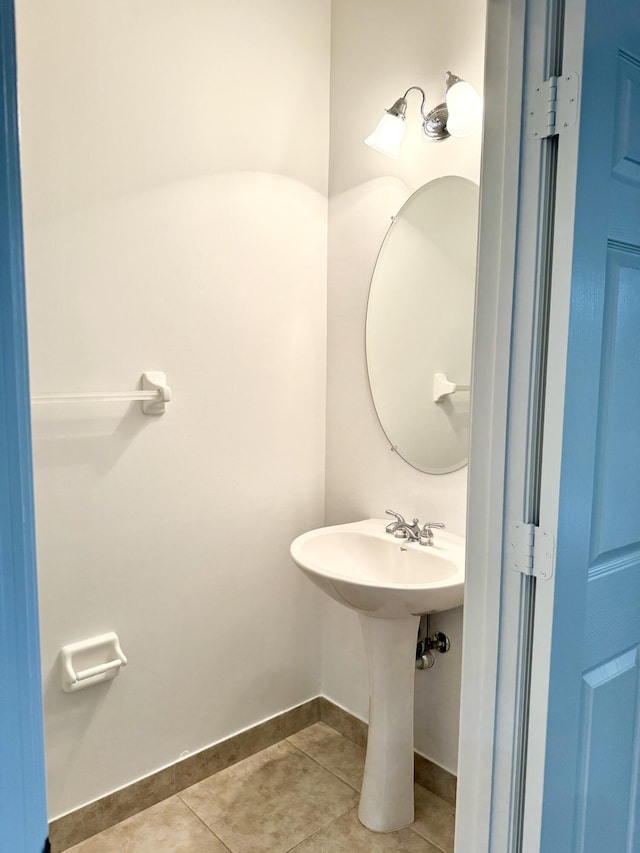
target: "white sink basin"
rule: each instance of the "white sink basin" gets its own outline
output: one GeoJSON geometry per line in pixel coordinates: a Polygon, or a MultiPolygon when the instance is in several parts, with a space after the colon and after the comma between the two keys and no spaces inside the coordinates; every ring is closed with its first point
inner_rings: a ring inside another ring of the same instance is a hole
{"type": "Polygon", "coordinates": [[[389,832],[409,825],[414,819],[414,748],[413,744],[415,656],[420,614],[455,608],[463,603],[464,581],[464,539],[446,532],[434,531],[434,545],[426,546],[396,538],[384,531],[388,520],[369,519],[315,530],[296,537],[290,548],[292,559],[308,577],[333,599],[358,612],[364,636],[370,679],[369,727],[366,759],[358,815],[362,823],[374,831],[389,832]]]}
{"type": "Polygon", "coordinates": [[[426,546],[396,538],[384,531],[388,521],[380,518],[361,521],[313,530],[296,538],[291,546],[291,556],[303,572],[332,598],[351,608],[369,615],[385,618],[398,618],[450,609],[462,605],[464,593],[464,539],[446,531],[434,530],[434,545],[426,546]]]}

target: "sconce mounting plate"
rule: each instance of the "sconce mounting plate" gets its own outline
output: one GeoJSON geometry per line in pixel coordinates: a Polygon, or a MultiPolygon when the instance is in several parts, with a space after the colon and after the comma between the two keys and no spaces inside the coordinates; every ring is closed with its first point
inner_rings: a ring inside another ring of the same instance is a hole
{"type": "Polygon", "coordinates": [[[423,124],[423,130],[424,134],[429,141],[437,142],[447,139],[450,135],[446,127],[448,116],[447,104],[443,102],[431,110],[427,115],[423,124]]]}

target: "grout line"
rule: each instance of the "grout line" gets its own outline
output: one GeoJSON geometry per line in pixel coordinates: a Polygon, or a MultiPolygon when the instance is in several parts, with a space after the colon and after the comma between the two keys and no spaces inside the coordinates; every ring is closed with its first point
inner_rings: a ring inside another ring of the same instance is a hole
{"type": "Polygon", "coordinates": [[[347,780],[325,765],[318,759],[306,752],[305,750],[293,743],[287,738],[287,740],[290,744],[292,746],[319,766],[331,774],[349,787],[358,794],[361,794],[361,789],[357,788],[347,780]]]}
{"type": "Polygon", "coordinates": [[[452,851],[448,851],[441,847],[433,841],[420,833],[411,826],[407,828],[419,838],[428,842],[433,848],[441,853],[452,853],[452,851]]]}
{"type": "MultiPolygon", "coordinates": [[[[330,773],[360,795],[361,790],[356,788],[349,782],[333,770],[325,765],[318,759],[304,750],[303,747],[299,746],[288,739],[287,740],[292,746],[325,770],[330,773]]],[[[452,851],[448,851],[443,848],[426,835],[424,835],[412,826],[409,826],[408,829],[421,839],[426,841],[435,848],[442,853],[452,853],[452,851]]],[[[429,792],[432,796],[439,800],[445,805],[455,809],[447,802],[431,791],[429,792]]],[[[348,738],[343,734],[327,724],[326,725],[338,734],[353,743],[356,743],[348,738]]],[[[311,835],[307,837],[305,841],[312,837],[321,830],[318,830],[311,835]]],[[[299,845],[297,844],[294,848],[290,848],[287,852],[294,851],[299,845]]],[[[327,826],[339,819],[339,817],[327,824],[327,826]]],[[[416,782],[416,785],[426,790],[423,786],[416,782]]],[[[327,829],[326,826],[322,828],[327,829]]]]}
{"type": "Polygon", "coordinates": [[[189,810],[197,819],[213,836],[229,853],[234,853],[216,834],[209,825],[204,822],[204,821],[196,811],[177,794],[175,795],[185,807],[186,806],[189,810]]]}
{"type": "MultiPolygon", "coordinates": [[[[285,743],[294,750],[307,758],[344,784],[357,794],[360,792],[335,773],[315,759],[310,755],[290,741],[288,737],[276,743],[285,743]]],[[[316,828],[293,846],[287,849],[284,853],[289,853],[338,820],[357,806],[352,804],[338,815],[321,826],[316,828]]],[[[179,791],[175,795],[194,815],[225,848],[230,853],[235,853],[232,849],[227,846],[203,820],[193,808],[186,802],[182,798],[179,791]]],[[[244,761],[254,756],[248,756],[235,764],[236,767],[244,761]]],[[[258,755],[270,747],[266,747],[253,755],[258,755]]],[[[309,728],[313,723],[304,728],[309,728]]],[[[204,778],[201,782],[207,781],[204,778]]],[[[215,772],[213,776],[218,775],[215,772]]]]}
{"type": "Polygon", "coordinates": [[[291,853],[313,838],[317,835],[322,832],[335,823],[351,811],[357,807],[352,805],[345,811],[322,826],[317,828],[307,836],[299,841],[294,846],[287,849],[284,853],[291,853]]]}
{"type": "Polygon", "coordinates": [[[422,833],[412,825],[408,828],[422,839],[426,841],[442,853],[453,853],[452,849],[448,850],[442,847],[432,839],[422,833]]]}

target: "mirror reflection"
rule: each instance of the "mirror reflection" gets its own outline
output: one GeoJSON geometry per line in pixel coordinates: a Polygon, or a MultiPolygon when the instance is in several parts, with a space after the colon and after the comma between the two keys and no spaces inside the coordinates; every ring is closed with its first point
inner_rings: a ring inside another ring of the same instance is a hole
{"type": "Polygon", "coordinates": [[[469,432],[469,399],[475,283],[479,190],[475,183],[457,176],[446,176],[425,184],[410,197],[394,219],[383,242],[372,277],[366,319],[366,357],[371,392],[379,421],[393,449],[412,466],[426,473],[439,474],[455,470],[467,463],[469,432]]]}

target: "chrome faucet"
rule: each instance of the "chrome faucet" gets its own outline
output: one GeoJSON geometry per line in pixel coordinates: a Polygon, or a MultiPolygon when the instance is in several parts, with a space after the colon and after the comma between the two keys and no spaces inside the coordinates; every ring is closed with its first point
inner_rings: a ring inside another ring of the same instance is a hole
{"type": "Polygon", "coordinates": [[[396,521],[388,524],[385,528],[385,532],[392,534],[394,534],[399,525],[405,525],[405,520],[402,515],[391,510],[387,509],[385,513],[395,517],[396,521]]]}
{"type": "Polygon", "coordinates": [[[409,541],[419,542],[420,545],[427,546],[433,545],[433,532],[432,528],[444,529],[446,524],[438,522],[426,522],[421,529],[420,524],[417,518],[414,518],[411,524],[405,521],[404,517],[400,514],[394,511],[387,509],[386,514],[392,515],[396,520],[390,523],[385,527],[385,531],[397,538],[405,539],[409,541]]]}
{"type": "Polygon", "coordinates": [[[397,538],[407,539],[409,541],[419,541],[421,531],[418,519],[414,518],[412,523],[404,522],[405,523],[398,524],[393,534],[397,538]]]}
{"type": "Polygon", "coordinates": [[[433,532],[432,528],[445,529],[445,523],[435,522],[427,522],[419,532],[419,543],[425,546],[429,546],[433,545],[433,532]]]}
{"type": "Polygon", "coordinates": [[[394,516],[397,520],[386,526],[385,530],[393,535],[397,538],[407,539],[410,541],[419,541],[420,531],[419,520],[415,517],[410,525],[403,517],[403,516],[391,510],[386,510],[386,513],[394,516]]]}

